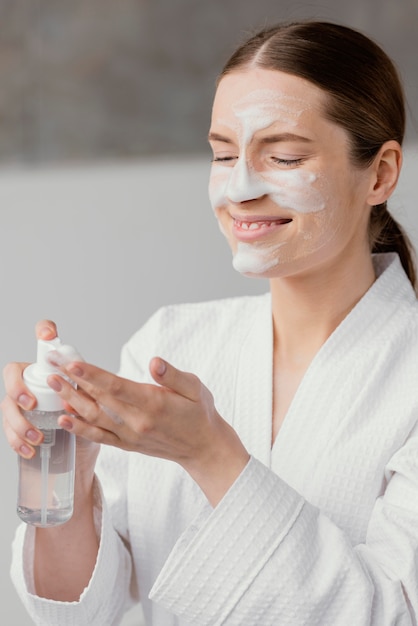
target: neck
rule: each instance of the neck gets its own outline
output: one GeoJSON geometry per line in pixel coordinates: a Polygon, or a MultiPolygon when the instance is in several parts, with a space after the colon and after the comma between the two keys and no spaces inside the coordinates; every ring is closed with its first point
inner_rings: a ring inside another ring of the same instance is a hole
{"type": "Polygon", "coordinates": [[[274,335],[274,345],[275,357],[295,366],[306,366],[323,344],[375,281],[375,276],[370,253],[366,253],[362,258],[346,259],[341,263],[334,263],[329,267],[307,274],[271,279],[272,307],[274,335]]]}

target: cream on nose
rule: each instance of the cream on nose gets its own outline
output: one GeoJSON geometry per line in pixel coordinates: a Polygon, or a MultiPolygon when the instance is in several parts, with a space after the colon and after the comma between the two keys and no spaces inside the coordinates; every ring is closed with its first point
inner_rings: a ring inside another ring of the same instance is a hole
{"type": "Polygon", "coordinates": [[[265,195],[269,192],[268,186],[264,180],[259,177],[244,158],[240,158],[232,169],[226,189],[226,196],[230,202],[239,203],[251,200],[257,199],[265,195]]]}

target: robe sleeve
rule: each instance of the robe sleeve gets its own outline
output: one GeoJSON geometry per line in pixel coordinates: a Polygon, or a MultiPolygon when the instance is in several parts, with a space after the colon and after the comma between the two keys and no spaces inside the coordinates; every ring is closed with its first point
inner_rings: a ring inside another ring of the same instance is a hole
{"type": "Polygon", "coordinates": [[[12,548],[11,577],[21,601],[36,624],[46,626],[100,626],[106,624],[110,626],[119,624],[122,616],[132,602],[129,596],[132,568],[130,555],[122,539],[115,529],[107,506],[102,496],[100,487],[96,481],[97,518],[99,523],[100,545],[96,565],[90,581],[77,602],[63,602],[46,599],[36,595],[33,582],[33,565],[35,528],[22,523],[17,529],[12,548]]]}
{"type": "Polygon", "coordinates": [[[399,450],[387,466],[388,485],[384,496],[377,500],[370,520],[366,542],[353,547],[344,532],[264,465],[252,457],[240,476],[216,508],[212,509],[179,539],[151,591],[150,598],[194,626],[259,624],[265,626],[354,626],[416,626],[418,613],[418,432],[399,450]]]}

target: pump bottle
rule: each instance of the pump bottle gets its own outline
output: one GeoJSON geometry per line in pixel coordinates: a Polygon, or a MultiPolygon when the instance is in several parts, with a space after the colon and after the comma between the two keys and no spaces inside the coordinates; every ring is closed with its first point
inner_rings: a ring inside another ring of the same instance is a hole
{"type": "Polygon", "coordinates": [[[60,372],[46,360],[48,353],[53,350],[58,352],[62,349],[71,348],[62,344],[59,338],[48,341],[38,340],[37,349],[37,361],[26,368],[23,375],[26,386],[38,400],[35,409],[24,412],[25,417],[37,428],[41,430],[44,436],[43,442],[36,447],[36,455],[30,459],[19,458],[18,496],[17,509],[18,516],[26,523],[41,527],[49,527],[63,524],[71,518],[73,510],[75,458],[75,436],[59,427],[57,420],[65,411],[62,400],[47,384],[48,375],[60,372]]]}

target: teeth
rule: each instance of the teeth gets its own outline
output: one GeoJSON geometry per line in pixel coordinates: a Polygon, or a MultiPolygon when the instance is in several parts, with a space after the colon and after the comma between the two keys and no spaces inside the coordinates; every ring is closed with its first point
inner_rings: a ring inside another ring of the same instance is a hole
{"type": "Polygon", "coordinates": [[[260,228],[263,226],[267,226],[271,224],[267,222],[238,222],[239,227],[243,229],[244,230],[255,230],[260,228]]]}

